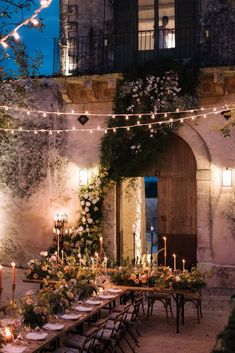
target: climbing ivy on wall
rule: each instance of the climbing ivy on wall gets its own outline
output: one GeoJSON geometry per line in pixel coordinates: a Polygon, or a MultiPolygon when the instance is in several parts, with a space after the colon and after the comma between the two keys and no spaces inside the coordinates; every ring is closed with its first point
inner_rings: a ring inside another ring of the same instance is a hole
{"type": "MultiPolygon", "coordinates": [[[[169,115],[165,116],[164,112],[174,111],[178,108],[182,110],[189,109],[197,107],[197,101],[195,92],[198,78],[198,71],[166,58],[158,58],[157,62],[151,62],[147,65],[125,75],[123,80],[119,81],[117,88],[114,109],[115,113],[120,113],[124,114],[133,113],[139,113],[150,112],[149,116],[135,117],[129,117],[128,120],[123,116],[110,119],[108,123],[108,127],[128,126],[140,123],[148,124],[158,120],[160,121],[174,119],[175,115],[169,115]],[[163,113],[153,119],[153,113],[163,113]]],[[[155,161],[159,158],[167,142],[167,136],[179,126],[175,123],[168,123],[166,124],[130,128],[129,130],[125,129],[116,129],[116,132],[110,130],[103,138],[101,148],[101,163],[109,172],[110,178],[117,180],[126,176],[138,176],[141,170],[155,159],[155,161]]]]}
{"type": "MultiPolygon", "coordinates": [[[[12,133],[1,131],[0,134],[0,189],[8,188],[13,196],[21,197],[28,197],[36,190],[38,186],[46,176],[50,167],[59,170],[63,167],[64,145],[66,142],[66,138],[64,134],[59,134],[55,136],[49,136],[48,133],[40,133],[16,132],[12,133]]],[[[58,91],[56,86],[52,81],[46,80],[25,80],[5,82],[0,85],[0,104],[12,105],[32,109],[38,109],[43,102],[44,105],[58,102],[58,91]],[[52,98],[50,102],[48,96],[48,104],[46,98],[49,94],[52,98]]],[[[32,114],[28,115],[24,113],[7,111],[2,110],[0,113],[0,127],[15,129],[21,127],[27,129],[48,129],[61,126],[64,120],[55,121],[55,117],[49,115],[45,120],[40,116],[32,114]]],[[[45,110],[49,110],[51,107],[46,106],[45,110]]]]}

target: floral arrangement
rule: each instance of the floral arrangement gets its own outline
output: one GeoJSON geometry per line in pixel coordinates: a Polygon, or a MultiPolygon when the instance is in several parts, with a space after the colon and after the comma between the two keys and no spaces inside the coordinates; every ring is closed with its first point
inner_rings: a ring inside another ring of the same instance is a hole
{"type": "Polygon", "coordinates": [[[199,271],[199,270],[194,267],[189,271],[180,271],[173,272],[171,268],[167,267],[159,267],[153,275],[157,279],[155,283],[160,286],[166,288],[171,288],[177,290],[177,289],[182,290],[195,290],[199,291],[204,287],[206,286],[205,277],[206,275],[200,272],[199,271]]]}
{"type": "Polygon", "coordinates": [[[180,271],[175,272],[169,267],[160,266],[152,270],[145,270],[137,268],[131,268],[120,270],[113,274],[112,275],[112,282],[115,284],[124,285],[139,286],[146,285],[153,286],[161,288],[168,288],[186,290],[200,290],[206,286],[205,278],[205,274],[201,273],[195,267],[190,271],[178,272],[180,271]]]}
{"type": "Polygon", "coordinates": [[[111,274],[111,281],[115,284],[123,285],[138,286],[147,285],[149,280],[149,278],[148,271],[141,269],[136,268],[130,269],[132,268],[128,268],[126,269],[120,270],[111,274]]]}
{"type": "MultiPolygon", "coordinates": [[[[67,232],[60,237],[60,247],[64,250],[67,255],[77,256],[80,254],[87,256],[95,253],[99,247],[99,239],[102,235],[102,207],[104,195],[104,188],[108,181],[108,174],[106,170],[103,169],[99,171],[98,175],[93,177],[90,183],[86,186],[81,187],[79,193],[79,197],[81,208],[81,214],[76,227],[71,229],[71,232],[67,232]]],[[[57,249],[56,245],[57,237],[54,238],[54,245],[50,249],[50,253],[54,253],[57,249]]]]}
{"type": "MultiPolygon", "coordinates": [[[[109,172],[110,179],[119,180],[126,176],[134,176],[139,175],[140,171],[152,164],[154,155],[154,163],[158,163],[157,167],[160,168],[161,154],[166,144],[169,133],[177,129],[178,125],[175,121],[176,114],[165,113],[178,110],[192,109],[197,106],[197,101],[194,95],[191,94],[193,89],[188,86],[186,91],[186,71],[176,68],[174,63],[168,63],[166,59],[163,63],[158,62],[164,66],[158,67],[146,74],[146,69],[137,75],[133,75],[126,76],[124,80],[119,82],[116,92],[115,103],[115,112],[124,114],[139,114],[139,117],[127,115],[125,120],[122,116],[109,120],[108,126],[112,128],[116,127],[116,132],[109,131],[102,139],[101,154],[101,163],[109,172]],[[128,129],[118,129],[119,126],[132,126],[128,129]],[[171,118],[173,123],[165,123],[157,124],[157,122],[169,121],[171,118]],[[138,124],[143,124],[143,127],[134,127],[138,124]],[[140,115],[145,112],[149,112],[149,115],[140,115]]],[[[185,114],[181,113],[177,115],[177,120],[185,114]]]]}
{"type": "Polygon", "coordinates": [[[34,292],[32,291],[27,291],[21,300],[21,306],[23,319],[23,323],[30,326],[32,328],[38,327],[42,327],[47,321],[48,315],[48,308],[40,303],[37,299],[34,292]]]}
{"type": "Polygon", "coordinates": [[[81,265],[76,262],[76,257],[72,256],[65,257],[64,262],[58,261],[58,257],[55,255],[48,255],[47,252],[41,252],[42,256],[41,259],[34,259],[30,260],[28,264],[28,268],[26,271],[26,278],[31,279],[35,279],[44,280],[46,285],[51,280],[58,281],[64,279],[68,281],[73,278],[76,278],[77,274],[81,265]]]}
{"type": "Polygon", "coordinates": [[[63,304],[63,299],[59,291],[55,290],[54,289],[52,286],[48,286],[46,287],[45,287],[39,291],[38,296],[39,301],[43,307],[47,308],[49,314],[55,315],[63,312],[65,308],[63,304]]]}

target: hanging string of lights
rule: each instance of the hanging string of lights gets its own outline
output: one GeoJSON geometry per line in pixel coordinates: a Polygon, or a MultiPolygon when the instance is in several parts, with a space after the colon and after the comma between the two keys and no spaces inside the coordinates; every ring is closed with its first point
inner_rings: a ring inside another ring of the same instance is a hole
{"type": "Polygon", "coordinates": [[[0,43],[2,46],[5,49],[9,47],[7,40],[11,37],[12,37],[16,40],[20,40],[20,36],[18,32],[20,28],[29,24],[36,26],[39,24],[39,19],[38,21],[37,17],[42,10],[46,8],[51,4],[52,0],[40,0],[40,7],[36,10],[34,12],[30,17],[26,19],[18,25],[10,32],[0,39],[0,43]]]}
{"type": "Polygon", "coordinates": [[[65,116],[74,116],[76,117],[82,115],[86,115],[92,117],[92,116],[97,117],[107,117],[115,119],[116,118],[122,117],[127,120],[132,117],[136,117],[139,118],[147,116],[151,116],[153,118],[160,116],[164,116],[166,119],[168,115],[179,114],[185,114],[190,113],[192,114],[198,112],[203,112],[207,114],[212,111],[214,113],[220,110],[222,111],[230,109],[234,107],[225,105],[216,107],[211,107],[203,108],[203,107],[192,109],[184,110],[180,110],[178,107],[175,111],[157,112],[131,113],[92,113],[87,111],[79,112],[75,112],[73,109],[69,112],[55,111],[33,110],[5,105],[0,105],[1,110],[9,111],[20,112],[27,114],[27,115],[34,114],[42,115],[43,117],[47,117],[48,115],[65,116]]]}
{"type": "MultiPolygon", "coordinates": [[[[0,128],[0,131],[12,133],[12,134],[20,132],[31,133],[35,134],[42,133],[47,133],[50,135],[62,133],[77,132],[86,132],[91,133],[100,132],[105,133],[112,132],[114,133],[121,129],[126,129],[125,130],[129,131],[134,128],[143,127],[148,127],[150,130],[164,124],[184,123],[186,121],[194,120],[200,118],[207,118],[209,115],[220,114],[225,111],[223,106],[223,109],[218,109],[206,112],[200,112],[199,114],[191,115],[186,116],[175,119],[171,118],[167,120],[156,121],[152,121],[148,123],[142,123],[139,119],[136,124],[119,126],[109,127],[102,127],[98,126],[95,128],[78,128],[74,127],[67,129],[27,129],[20,127],[16,129],[10,128],[0,128]]],[[[235,106],[234,108],[228,108],[231,110],[235,110],[235,106]]]]}

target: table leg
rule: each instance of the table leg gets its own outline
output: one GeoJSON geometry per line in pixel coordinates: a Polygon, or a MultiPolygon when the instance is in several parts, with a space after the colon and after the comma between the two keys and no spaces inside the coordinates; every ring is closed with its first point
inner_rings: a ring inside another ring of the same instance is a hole
{"type": "Polygon", "coordinates": [[[176,333],[179,333],[179,323],[180,307],[180,301],[181,299],[179,294],[177,292],[176,297],[176,333]]]}
{"type": "Polygon", "coordinates": [[[181,306],[182,310],[181,308],[182,312],[181,311],[182,318],[182,325],[184,325],[184,296],[182,293],[181,298],[181,306]]]}

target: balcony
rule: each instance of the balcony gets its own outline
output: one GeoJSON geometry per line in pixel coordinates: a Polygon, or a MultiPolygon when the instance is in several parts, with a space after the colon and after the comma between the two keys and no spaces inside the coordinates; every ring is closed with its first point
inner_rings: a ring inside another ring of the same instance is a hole
{"type": "Polygon", "coordinates": [[[62,47],[65,54],[60,60],[58,46],[60,41],[55,40],[54,47],[54,74],[66,73],[68,75],[101,74],[119,72],[125,72],[138,65],[147,63],[151,60],[157,60],[159,56],[171,57],[183,63],[199,67],[210,67],[235,65],[235,25],[211,28],[195,28],[191,27],[185,28],[168,30],[166,39],[163,44],[161,33],[152,31],[143,31],[135,33],[122,33],[101,35],[81,36],[69,36],[66,46],[62,47]],[[60,68],[62,65],[62,73],[60,68]]]}

